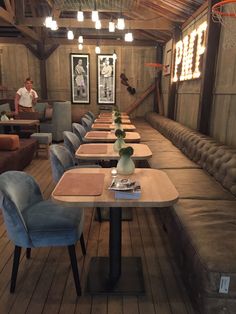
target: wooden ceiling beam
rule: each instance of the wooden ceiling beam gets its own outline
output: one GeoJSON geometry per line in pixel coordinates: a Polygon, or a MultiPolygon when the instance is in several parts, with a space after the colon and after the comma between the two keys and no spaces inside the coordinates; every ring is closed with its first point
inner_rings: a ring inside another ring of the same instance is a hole
{"type": "Polygon", "coordinates": [[[183,29],[190,23],[199,15],[205,10],[208,8],[208,2],[203,3],[194,13],[193,13],[191,17],[190,17],[183,23],[182,28],[183,29]]]}
{"type": "Polygon", "coordinates": [[[20,24],[21,22],[24,17],[24,1],[22,0],[16,0],[15,3],[15,13],[16,23],[20,24]]]}
{"type": "Polygon", "coordinates": [[[154,34],[150,33],[147,31],[143,30],[139,30],[139,33],[142,34],[148,38],[153,40],[160,41],[160,40],[163,41],[167,41],[169,37],[170,36],[166,36],[163,34],[158,33],[154,34]]]}
{"type": "Polygon", "coordinates": [[[155,13],[161,16],[170,21],[177,23],[183,23],[186,19],[187,15],[184,15],[184,18],[181,14],[181,17],[180,14],[175,14],[170,12],[164,8],[164,9],[160,6],[156,4],[151,4],[151,3],[146,1],[142,1],[140,4],[140,11],[142,7],[143,8],[149,8],[149,10],[153,13],[155,13]]]}
{"type": "Polygon", "coordinates": [[[4,0],[4,3],[7,11],[13,18],[15,14],[11,4],[10,1],[11,0],[4,0]]]}
{"type": "MultiPolygon", "coordinates": [[[[125,46],[123,45],[130,46],[156,46],[156,42],[154,41],[135,41],[132,43],[127,43],[122,40],[99,40],[99,44],[101,45],[108,46],[121,46],[119,45],[125,46]]],[[[59,45],[76,45],[77,47],[78,43],[77,40],[72,41],[72,42],[62,38],[49,38],[46,40],[46,44],[52,44],[52,46],[49,50],[54,48],[54,50],[59,45]]],[[[26,45],[31,43],[29,39],[25,38],[5,37],[0,37],[0,43],[3,44],[3,43],[8,44],[22,44],[26,45]]],[[[85,43],[84,41],[84,46],[88,45],[92,45],[96,46],[97,44],[97,39],[86,39],[85,43]]]]}
{"type": "Polygon", "coordinates": [[[27,26],[19,25],[14,25],[23,35],[28,37],[32,40],[36,42],[40,42],[41,40],[38,34],[34,31],[28,27],[27,26]]]}
{"type": "MultiPolygon", "coordinates": [[[[156,41],[146,40],[135,40],[131,43],[125,42],[124,40],[120,40],[100,39],[84,39],[84,41],[83,46],[92,45],[96,46],[99,41],[99,46],[121,46],[119,45],[126,46],[156,46],[157,42],[156,41]]],[[[78,43],[77,39],[73,40],[69,40],[65,38],[48,38],[45,43],[46,44],[50,44],[69,45],[78,45],[78,43]]]]}
{"type": "Polygon", "coordinates": [[[14,19],[12,15],[6,10],[1,7],[0,8],[0,19],[1,19],[6,22],[17,28],[22,34],[28,37],[34,41],[40,41],[40,39],[38,35],[32,30],[28,27],[23,25],[18,25],[16,24],[14,19]]]}
{"type": "MultiPolygon", "coordinates": [[[[161,30],[169,30],[173,27],[173,23],[170,22],[160,17],[154,20],[127,20],[125,21],[126,27],[126,29],[140,29],[161,30]]],[[[93,22],[89,19],[85,19],[84,22],[79,22],[75,19],[69,18],[58,18],[57,21],[58,27],[62,27],[67,28],[67,27],[76,28],[90,28],[94,29],[94,22],[93,22]]],[[[45,18],[24,18],[23,22],[22,20],[22,25],[33,26],[43,26],[43,25],[45,18]]],[[[106,28],[108,29],[109,20],[107,19],[103,19],[102,21],[101,19],[102,28],[106,28]]]]}

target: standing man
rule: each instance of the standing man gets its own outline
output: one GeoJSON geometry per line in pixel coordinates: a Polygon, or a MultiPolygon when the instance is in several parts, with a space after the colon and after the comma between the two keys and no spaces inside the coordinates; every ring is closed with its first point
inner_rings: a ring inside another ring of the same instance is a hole
{"type": "Polygon", "coordinates": [[[110,66],[109,58],[106,58],[105,61],[104,65],[102,69],[101,74],[103,75],[104,79],[104,97],[107,98],[111,98],[112,96],[112,72],[113,70],[111,64],[110,66]]]}
{"type": "Polygon", "coordinates": [[[79,96],[86,97],[85,85],[85,81],[84,77],[86,74],[86,72],[83,67],[82,59],[80,59],[79,58],[78,63],[75,68],[75,79],[77,86],[77,95],[79,96]]]}
{"type": "Polygon", "coordinates": [[[26,78],[24,85],[25,86],[21,88],[16,92],[15,101],[15,114],[17,114],[20,112],[34,112],[34,105],[36,104],[38,96],[35,90],[32,89],[33,82],[30,77],[26,78]]]}

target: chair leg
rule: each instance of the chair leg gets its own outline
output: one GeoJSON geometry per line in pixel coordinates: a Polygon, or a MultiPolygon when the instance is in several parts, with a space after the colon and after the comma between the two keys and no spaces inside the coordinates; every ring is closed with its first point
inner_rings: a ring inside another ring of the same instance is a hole
{"type": "Polygon", "coordinates": [[[98,207],[96,208],[97,212],[97,217],[99,222],[102,222],[102,218],[101,211],[100,207],[98,207]]]}
{"type": "Polygon", "coordinates": [[[82,232],[80,239],[80,242],[83,255],[85,256],[86,254],[86,248],[83,234],[82,232]]]}
{"type": "Polygon", "coordinates": [[[21,247],[17,246],[15,246],[13,262],[12,274],[11,279],[10,293],[14,293],[16,284],[17,275],[18,271],[19,263],[21,252],[21,247]]]}
{"type": "Polygon", "coordinates": [[[27,248],[26,251],[26,258],[29,259],[31,258],[31,248],[27,248]]]}
{"type": "Polygon", "coordinates": [[[71,264],[74,280],[75,285],[77,294],[79,296],[81,296],[81,289],[79,275],[77,261],[75,247],[75,245],[69,245],[68,248],[68,250],[70,258],[71,264]]]}

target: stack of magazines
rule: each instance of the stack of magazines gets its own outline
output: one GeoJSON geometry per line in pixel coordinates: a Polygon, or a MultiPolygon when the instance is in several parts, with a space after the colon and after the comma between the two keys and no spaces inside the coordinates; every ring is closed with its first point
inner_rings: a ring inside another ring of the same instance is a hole
{"type": "Polygon", "coordinates": [[[136,199],[140,198],[141,194],[141,188],[139,182],[130,180],[131,179],[122,179],[114,178],[109,188],[110,189],[115,191],[115,199],[136,199]]]}

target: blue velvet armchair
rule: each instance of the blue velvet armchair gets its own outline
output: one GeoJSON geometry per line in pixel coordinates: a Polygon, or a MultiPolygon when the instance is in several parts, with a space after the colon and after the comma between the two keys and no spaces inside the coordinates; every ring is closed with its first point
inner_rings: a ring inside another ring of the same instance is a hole
{"type": "Polygon", "coordinates": [[[72,127],[73,133],[75,133],[78,137],[80,139],[81,143],[82,143],[86,142],[84,140],[84,136],[85,136],[87,132],[86,130],[81,124],[77,123],[72,123],[72,127]]]}
{"type": "MultiPolygon", "coordinates": [[[[87,164],[83,165],[75,165],[75,163],[72,155],[69,150],[65,147],[57,144],[52,144],[49,149],[50,155],[51,167],[52,171],[52,175],[54,182],[58,182],[64,172],[68,170],[76,167],[87,168],[98,168],[101,166],[97,165],[91,165],[87,164]]],[[[99,207],[97,207],[97,211],[98,219],[101,223],[101,211],[99,207]]]]}
{"type": "Polygon", "coordinates": [[[31,248],[51,246],[67,246],[69,253],[74,279],[77,295],[81,295],[81,290],[77,262],[75,248],[77,241],[80,240],[83,255],[87,254],[83,236],[84,210],[80,208],[72,206],[66,206],[56,203],[51,200],[44,200],[39,187],[33,177],[23,172],[17,171],[9,171],[0,175],[0,206],[2,209],[4,220],[9,238],[12,240],[15,246],[12,273],[11,279],[10,292],[13,293],[15,289],[20,257],[22,248],[27,248],[26,257],[30,259],[31,248]]]}
{"type": "Polygon", "coordinates": [[[68,131],[64,131],[63,133],[64,145],[70,152],[73,157],[75,164],[79,163],[78,162],[78,161],[75,157],[75,153],[81,144],[81,142],[79,138],[75,133],[68,131]]]}

